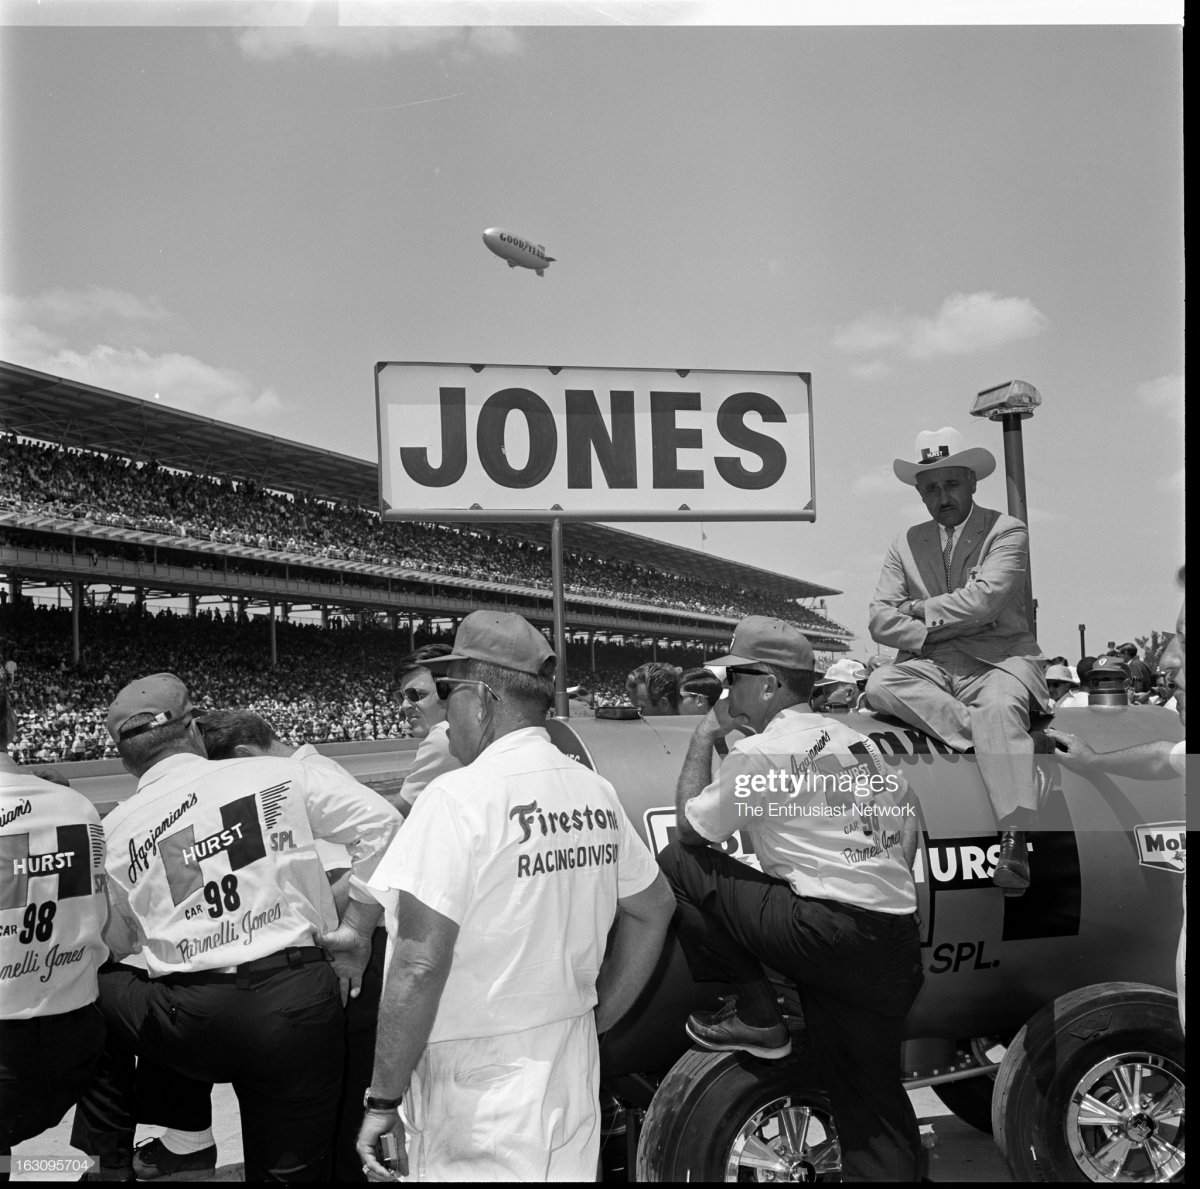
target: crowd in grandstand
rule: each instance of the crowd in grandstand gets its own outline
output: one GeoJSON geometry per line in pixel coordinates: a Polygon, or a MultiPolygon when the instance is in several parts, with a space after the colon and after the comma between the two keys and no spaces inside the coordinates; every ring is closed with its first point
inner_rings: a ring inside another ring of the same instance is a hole
{"type": "MultiPolygon", "coordinates": [[[[395,696],[395,665],[409,649],[408,631],[372,626],[325,630],[315,625],[276,623],[276,666],[270,666],[269,624],[264,617],[247,618],[203,609],[193,618],[167,610],[139,615],[130,605],[85,610],[81,617],[81,664],[71,665],[72,612],[27,602],[0,606],[0,657],[16,661],[22,710],[11,754],[18,763],[46,764],[115,757],[117,751],[104,727],[104,707],[133,674],[164,670],[174,672],[210,707],[241,707],[263,715],[283,738],[295,744],[402,738],[408,733],[395,696]]],[[[626,673],[647,657],[645,647],[597,643],[594,670],[588,645],[568,647],[569,680],[586,688],[595,705],[623,703],[626,673]]],[[[416,644],[450,640],[451,636],[419,631],[416,644]]],[[[694,648],[684,660],[699,656],[694,648]]]]}
{"type": "MultiPolygon", "coordinates": [[[[111,525],[188,540],[202,540],[310,557],[364,562],[547,590],[551,581],[549,550],[474,529],[382,520],[372,509],[273,492],[252,483],[178,472],[155,464],[0,436],[0,508],[54,516],[87,524],[111,525]]],[[[780,615],[807,629],[839,629],[813,610],[752,590],[736,590],[688,575],[660,573],[628,562],[567,551],[564,555],[564,587],[571,594],[668,607],[731,618],[752,614],[780,615]]],[[[107,552],[114,546],[88,542],[88,548],[107,552]]]]}

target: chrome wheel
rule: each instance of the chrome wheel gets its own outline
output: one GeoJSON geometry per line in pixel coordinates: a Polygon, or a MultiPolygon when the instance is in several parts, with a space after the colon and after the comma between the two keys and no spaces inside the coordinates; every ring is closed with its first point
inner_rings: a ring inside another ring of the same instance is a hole
{"type": "Polygon", "coordinates": [[[1184,1137],[1185,1095],[1182,1068],[1161,1055],[1136,1050],[1115,1055],[1089,1068],[1079,1081],[1071,1097],[1066,1118],[1066,1139],[1082,1173],[1091,1180],[1099,1182],[1166,1182],[1182,1174],[1185,1163],[1184,1137]]]}
{"type": "Polygon", "coordinates": [[[812,1182],[841,1179],[840,1147],[832,1119],[828,1113],[789,1095],[773,1099],[749,1118],[734,1138],[725,1169],[725,1181],[792,1182],[812,1182]]]}

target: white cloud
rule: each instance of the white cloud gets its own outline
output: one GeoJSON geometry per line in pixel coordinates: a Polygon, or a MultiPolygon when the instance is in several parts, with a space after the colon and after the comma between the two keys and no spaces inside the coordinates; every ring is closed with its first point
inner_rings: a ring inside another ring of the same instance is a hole
{"type": "Polygon", "coordinates": [[[1135,395],[1139,401],[1153,410],[1164,413],[1182,424],[1184,411],[1185,389],[1184,377],[1178,373],[1164,376],[1138,384],[1135,395]]]}
{"type": "Polygon", "coordinates": [[[154,353],[130,341],[143,320],[167,321],[171,314],[155,300],[147,301],[126,293],[94,287],[78,291],[54,290],[28,298],[0,296],[0,358],[45,373],[67,377],[100,388],[161,403],[225,421],[274,431],[285,405],[274,389],[259,389],[249,377],[233,369],[216,367],[187,354],[169,351],[154,353]],[[104,321],[103,341],[94,341],[95,320],[104,321]],[[52,330],[33,320],[39,316],[54,325],[52,330]],[[91,333],[83,340],[84,327],[91,333]]]}
{"type": "Polygon", "coordinates": [[[120,290],[93,285],[80,290],[52,289],[32,297],[3,296],[0,300],[0,315],[6,323],[28,320],[60,325],[86,320],[92,321],[113,318],[134,321],[164,321],[169,315],[157,298],[144,299],[120,290]]]}
{"type": "Polygon", "coordinates": [[[881,360],[874,360],[864,363],[854,364],[849,367],[850,374],[858,379],[868,381],[886,378],[893,373],[894,367],[881,360]]]}
{"type": "Polygon", "coordinates": [[[912,359],[927,359],[989,350],[1009,342],[1036,336],[1046,328],[1047,320],[1027,298],[1003,297],[991,291],[971,294],[951,294],[933,316],[913,315],[898,311],[888,314],[872,312],[838,330],[834,338],[835,348],[854,354],[891,352],[912,359]]]}
{"type": "Polygon", "coordinates": [[[897,496],[900,483],[890,468],[886,472],[881,470],[872,471],[860,476],[853,481],[850,493],[854,496],[873,496],[884,495],[897,496]]]}
{"type": "Polygon", "coordinates": [[[372,13],[363,13],[356,23],[350,24],[344,19],[337,24],[315,23],[301,26],[272,24],[238,30],[235,35],[237,44],[247,58],[268,61],[302,55],[355,60],[376,60],[437,49],[445,49],[461,57],[510,55],[523,48],[516,30],[502,26],[451,27],[392,24],[387,19],[371,20],[372,13]]]}

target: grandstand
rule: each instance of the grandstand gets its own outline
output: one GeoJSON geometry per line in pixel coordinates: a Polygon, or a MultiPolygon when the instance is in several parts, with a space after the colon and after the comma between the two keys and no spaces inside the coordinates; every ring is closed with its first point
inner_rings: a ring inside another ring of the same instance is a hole
{"type": "MultiPolygon", "coordinates": [[[[162,605],[181,612],[180,621],[200,616],[242,627],[259,615],[265,617],[264,662],[276,667],[285,630],[302,631],[297,619],[401,633],[386,651],[393,656],[420,640],[450,632],[461,617],[480,606],[503,606],[545,626],[553,621],[548,524],[458,526],[382,521],[378,516],[378,465],[5,363],[0,365],[0,569],[9,584],[0,597],[14,613],[31,593],[68,600],[65,660],[78,669],[118,609],[132,607],[134,615],[162,605]]],[[[564,527],[564,589],[572,676],[600,673],[615,648],[642,658],[662,653],[692,663],[726,644],[737,619],[748,613],[777,614],[799,624],[824,654],[846,651],[850,633],[821,613],[818,602],[839,591],[601,525],[571,523],[564,527]]],[[[16,630],[8,614],[3,635],[16,630]]]]}

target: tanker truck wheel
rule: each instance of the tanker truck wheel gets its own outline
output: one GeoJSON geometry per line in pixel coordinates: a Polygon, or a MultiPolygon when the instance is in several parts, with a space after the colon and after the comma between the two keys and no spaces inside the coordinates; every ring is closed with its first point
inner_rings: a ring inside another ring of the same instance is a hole
{"type": "MultiPolygon", "coordinates": [[[[993,1132],[991,1111],[996,1070],[989,1073],[957,1081],[933,1084],[931,1088],[940,1101],[960,1120],[989,1135],[993,1132]]],[[[998,1037],[981,1037],[958,1043],[965,1063],[973,1062],[978,1065],[994,1065],[1002,1060],[1006,1047],[1005,1042],[998,1037]]]]}
{"type": "Polygon", "coordinates": [[[1017,1181],[1168,1182],[1184,1179],[1184,1043],[1175,996],[1162,989],[1139,983],[1115,982],[1078,989],[1043,1006],[1014,1038],[997,1075],[992,1107],[993,1131],[1001,1152],[1017,1181]]]}
{"type": "Polygon", "coordinates": [[[808,1065],[799,1053],[780,1061],[763,1061],[741,1054],[692,1049],[681,1058],[658,1087],[644,1122],[637,1158],[637,1181],[840,1181],[841,1155],[827,1095],[817,1084],[808,1065]]]}

